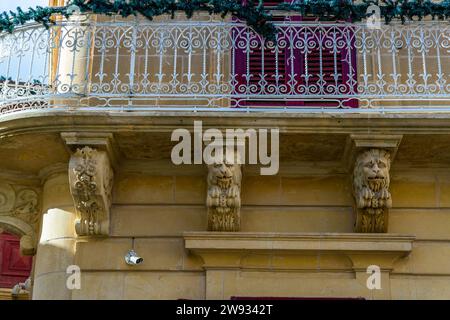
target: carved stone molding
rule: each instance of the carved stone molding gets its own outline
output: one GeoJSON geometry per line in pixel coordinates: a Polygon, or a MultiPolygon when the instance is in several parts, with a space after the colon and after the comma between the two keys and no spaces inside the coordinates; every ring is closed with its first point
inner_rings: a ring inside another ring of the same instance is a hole
{"type": "Polygon", "coordinates": [[[207,207],[208,231],[240,231],[240,213],[241,201],[240,197],[241,185],[241,165],[234,161],[229,161],[226,158],[228,153],[224,152],[224,160],[214,164],[208,165],[208,173],[207,182],[208,186],[206,203],[207,207]]]}
{"type": "Polygon", "coordinates": [[[373,148],[368,150],[360,152],[356,159],[355,166],[353,172],[353,194],[355,201],[356,220],[355,227],[355,232],[372,233],[383,233],[387,232],[388,215],[388,209],[392,207],[392,198],[389,190],[391,158],[390,152],[383,149],[377,149],[373,148]]]}
{"type": "Polygon", "coordinates": [[[76,223],[75,228],[78,235],[83,236],[105,236],[109,234],[110,216],[111,196],[113,181],[113,171],[106,151],[99,151],[90,147],[86,146],[77,150],[72,156],[69,163],[69,179],[71,192],[79,218],[76,223]]]}
{"type": "Polygon", "coordinates": [[[36,251],[39,231],[40,215],[40,190],[34,187],[11,184],[0,180],[0,225],[4,231],[8,231],[21,236],[20,243],[21,255],[34,255],[36,251]]]}

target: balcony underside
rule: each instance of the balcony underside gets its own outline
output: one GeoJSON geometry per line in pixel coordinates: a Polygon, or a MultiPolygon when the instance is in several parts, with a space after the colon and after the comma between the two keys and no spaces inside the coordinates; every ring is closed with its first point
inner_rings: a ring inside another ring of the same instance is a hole
{"type": "MultiPolygon", "coordinates": [[[[174,129],[185,128],[192,131],[194,120],[202,121],[203,129],[216,128],[223,130],[227,128],[280,128],[280,174],[339,174],[348,173],[348,151],[352,134],[373,136],[380,135],[402,135],[401,143],[395,156],[394,171],[398,168],[448,168],[450,164],[450,117],[445,114],[412,114],[408,115],[388,114],[367,115],[359,114],[346,115],[338,112],[331,114],[291,114],[279,113],[263,114],[245,113],[241,114],[213,112],[199,114],[174,112],[93,112],[45,110],[32,112],[6,115],[1,117],[0,128],[0,165],[3,174],[17,174],[37,178],[40,172],[52,165],[67,164],[70,152],[60,134],[65,132],[80,133],[88,132],[110,134],[118,156],[119,170],[135,172],[151,172],[158,174],[167,170],[176,174],[203,174],[205,169],[203,165],[173,165],[170,158],[172,148],[177,142],[171,142],[171,134],[174,129]]],[[[255,165],[245,165],[244,172],[249,175],[259,175],[259,167],[255,165]]]]}

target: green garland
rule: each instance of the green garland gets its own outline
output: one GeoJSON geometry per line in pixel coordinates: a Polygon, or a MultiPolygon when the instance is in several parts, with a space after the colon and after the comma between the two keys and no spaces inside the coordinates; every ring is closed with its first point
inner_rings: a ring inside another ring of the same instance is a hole
{"type": "Polygon", "coordinates": [[[434,3],[429,0],[366,0],[362,3],[355,4],[350,0],[296,0],[291,4],[281,4],[274,8],[266,8],[262,5],[262,1],[256,3],[252,0],[246,1],[244,5],[238,0],[73,0],[65,7],[37,7],[24,11],[18,7],[16,12],[11,11],[0,13],[0,31],[12,32],[15,27],[31,21],[41,23],[46,27],[54,23],[54,16],[61,15],[67,18],[74,13],[72,5],[79,6],[81,13],[89,13],[111,15],[117,14],[123,17],[140,14],[151,20],[155,17],[169,13],[173,18],[176,11],[183,11],[189,19],[194,13],[200,11],[221,15],[223,18],[229,13],[246,23],[265,38],[274,39],[276,32],[269,9],[273,9],[297,12],[303,16],[314,16],[322,20],[335,20],[360,21],[368,17],[367,8],[372,4],[380,5],[381,17],[388,23],[394,19],[399,19],[403,22],[407,20],[422,19],[426,16],[430,16],[434,19],[445,20],[450,17],[450,0],[446,0],[439,3],[434,3]]]}
{"type": "Polygon", "coordinates": [[[297,0],[292,4],[280,4],[277,8],[283,10],[299,12],[303,16],[315,16],[322,20],[341,20],[360,21],[368,17],[367,10],[371,4],[379,5],[380,9],[381,18],[383,18],[387,24],[394,19],[399,19],[403,23],[407,20],[421,20],[427,16],[431,16],[433,20],[447,20],[450,16],[450,1],[446,0],[438,3],[434,3],[429,0],[384,0],[376,1],[370,0],[357,4],[353,4],[352,1],[342,0],[297,0]]]}

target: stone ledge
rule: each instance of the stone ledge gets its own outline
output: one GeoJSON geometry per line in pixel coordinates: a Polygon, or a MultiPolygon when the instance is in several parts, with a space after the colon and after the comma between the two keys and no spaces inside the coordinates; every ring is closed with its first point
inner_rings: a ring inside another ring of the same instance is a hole
{"type": "Polygon", "coordinates": [[[204,262],[204,268],[240,268],[242,258],[251,254],[263,254],[280,256],[299,255],[330,254],[347,256],[352,262],[354,271],[364,271],[370,264],[375,264],[385,271],[392,270],[392,265],[397,259],[407,256],[412,250],[412,244],[416,237],[411,235],[389,234],[336,233],[244,233],[238,232],[234,233],[214,232],[185,232],[183,236],[185,241],[185,248],[202,258],[204,262]]]}
{"type": "Polygon", "coordinates": [[[142,111],[124,112],[120,108],[115,111],[108,111],[104,109],[84,110],[67,110],[54,108],[52,109],[42,109],[0,114],[0,137],[7,136],[9,137],[27,133],[76,131],[107,132],[113,133],[126,131],[146,132],[151,131],[158,132],[169,132],[181,126],[191,127],[194,120],[203,120],[204,126],[213,127],[267,128],[280,127],[281,132],[343,134],[366,132],[369,127],[372,134],[383,134],[387,132],[394,134],[415,134],[430,133],[449,134],[450,112],[444,113],[429,112],[417,113],[375,113],[371,114],[357,113],[351,114],[338,110],[326,113],[322,111],[315,113],[306,112],[290,113],[254,112],[256,113],[213,111],[209,112],[177,111],[142,111]]]}
{"type": "Polygon", "coordinates": [[[296,251],[299,253],[307,251],[322,252],[350,252],[354,253],[373,252],[395,252],[409,254],[412,249],[412,243],[416,237],[411,235],[387,234],[336,233],[244,233],[240,232],[236,233],[208,232],[185,232],[183,236],[185,240],[185,247],[191,251],[204,250],[221,250],[264,251],[278,252],[287,251],[296,251]]]}

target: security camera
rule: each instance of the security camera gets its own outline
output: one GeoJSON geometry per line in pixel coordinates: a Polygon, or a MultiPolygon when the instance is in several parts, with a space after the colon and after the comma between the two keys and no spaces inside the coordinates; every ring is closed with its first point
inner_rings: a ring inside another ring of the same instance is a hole
{"type": "Polygon", "coordinates": [[[125,257],[125,259],[126,263],[130,265],[136,265],[142,263],[144,259],[138,256],[136,252],[133,250],[129,250],[125,257]]]}

